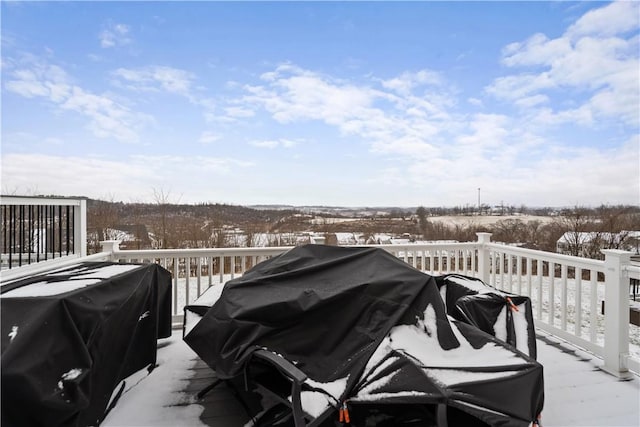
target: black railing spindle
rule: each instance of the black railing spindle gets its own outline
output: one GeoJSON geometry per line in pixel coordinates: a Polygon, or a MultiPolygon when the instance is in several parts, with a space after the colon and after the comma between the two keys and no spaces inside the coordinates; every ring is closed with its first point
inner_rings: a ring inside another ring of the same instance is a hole
{"type": "Polygon", "coordinates": [[[7,222],[8,206],[2,206],[3,216],[3,247],[3,253],[8,253],[7,241],[8,233],[8,224],[7,222]]]}
{"type": "Polygon", "coordinates": [[[45,251],[44,256],[45,254],[45,260],[48,260],[48,256],[50,245],[50,232],[49,211],[50,211],[49,207],[45,206],[43,208],[44,213],[45,239],[45,251]]]}
{"type": "Polygon", "coordinates": [[[9,243],[8,260],[9,268],[11,268],[13,259],[12,259],[15,236],[14,224],[15,224],[14,220],[14,216],[15,206],[11,205],[9,211],[9,226],[10,230],[9,235],[9,243]]]}
{"type": "Polygon", "coordinates": [[[83,242],[75,242],[75,215],[85,216],[84,202],[50,199],[46,198],[24,197],[24,202],[20,201],[21,196],[3,196],[0,206],[0,248],[1,252],[0,269],[9,269],[45,261],[71,256],[84,249],[83,242]]]}
{"type": "Polygon", "coordinates": [[[18,210],[19,218],[18,222],[19,232],[18,236],[19,242],[17,246],[18,252],[18,266],[22,266],[22,259],[24,240],[24,206],[20,205],[18,210]]]}
{"type": "Polygon", "coordinates": [[[36,228],[35,226],[36,232],[36,262],[40,262],[41,242],[41,222],[40,220],[41,216],[41,212],[40,205],[37,205],[36,208],[36,228]]]}
{"type": "Polygon", "coordinates": [[[72,241],[72,252],[75,253],[76,253],[76,249],[75,232],[75,209],[71,209],[71,223],[74,224],[74,228],[72,236],[71,235],[72,241]]]}
{"type": "Polygon", "coordinates": [[[66,206],[66,254],[69,255],[70,250],[70,206],[66,206]]]}
{"type": "Polygon", "coordinates": [[[33,231],[33,206],[29,204],[28,209],[28,264],[31,264],[32,259],[33,243],[34,234],[33,231]]]}
{"type": "Polygon", "coordinates": [[[63,246],[62,241],[62,219],[63,221],[62,214],[62,205],[58,206],[58,251],[60,258],[62,255],[63,246]]]}

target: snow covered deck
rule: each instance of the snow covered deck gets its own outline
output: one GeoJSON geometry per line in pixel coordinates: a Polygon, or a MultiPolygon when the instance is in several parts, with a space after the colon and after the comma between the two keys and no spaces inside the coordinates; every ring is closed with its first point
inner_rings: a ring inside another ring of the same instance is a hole
{"type": "MultiPolygon", "coordinates": [[[[116,406],[103,422],[102,426],[197,426],[232,427],[245,425],[249,420],[242,407],[228,389],[222,384],[204,397],[202,401],[197,400],[196,393],[213,381],[214,374],[181,339],[182,330],[175,330],[172,337],[159,342],[158,367],[149,375],[144,374],[127,380],[126,391],[116,406]]],[[[545,403],[542,419],[543,426],[598,426],[615,427],[640,425],[640,378],[634,374],[630,380],[623,381],[601,370],[602,360],[576,348],[543,331],[538,331],[538,360],[544,365],[545,403]]]]}

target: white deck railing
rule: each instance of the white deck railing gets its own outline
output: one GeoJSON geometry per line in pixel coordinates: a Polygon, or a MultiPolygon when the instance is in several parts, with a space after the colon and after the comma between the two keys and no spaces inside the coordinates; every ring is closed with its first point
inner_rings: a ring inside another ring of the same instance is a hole
{"type": "MultiPolygon", "coordinates": [[[[457,273],[477,277],[499,289],[531,297],[536,326],[595,354],[604,360],[603,369],[617,376],[625,377],[629,370],[640,372],[640,358],[629,354],[630,331],[629,318],[629,278],[640,278],[640,268],[631,266],[628,251],[604,250],[605,260],[601,261],[527,249],[490,242],[490,233],[478,233],[478,242],[392,245],[378,245],[419,270],[431,274],[457,273]]],[[[222,283],[239,275],[262,260],[287,251],[290,247],[162,250],[119,250],[117,242],[105,242],[104,251],[112,253],[112,259],[127,262],[157,262],[172,272],[174,284],[174,316],[179,320],[184,305],[192,302],[210,286],[222,283]]]]}
{"type": "MultiPolygon", "coordinates": [[[[477,242],[392,245],[377,245],[421,271],[433,275],[456,273],[477,277],[496,288],[530,297],[536,326],[591,352],[603,359],[603,369],[619,377],[626,377],[631,370],[640,374],[640,351],[630,355],[629,294],[629,278],[640,278],[640,267],[631,266],[629,252],[613,250],[604,250],[605,260],[601,261],[521,248],[490,242],[490,233],[479,233],[477,242]]],[[[122,262],[151,262],[160,264],[173,274],[173,315],[176,322],[181,322],[184,305],[191,303],[207,289],[241,275],[260,261],[287,251],[290,247],[137,250],[120,250],[117,241],[105,241],[103,245],[103,252],[89,257],[93,259],[109,259],[122,262]]]]}

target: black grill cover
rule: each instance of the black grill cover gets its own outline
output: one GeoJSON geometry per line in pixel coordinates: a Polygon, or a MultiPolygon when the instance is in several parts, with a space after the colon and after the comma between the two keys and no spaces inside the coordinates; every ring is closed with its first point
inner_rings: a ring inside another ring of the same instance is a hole
{"type": "Polygon", "coordinates": [[[436,281],[443,294],[448,314],[457,319],[473,325],[485,332],[492,335],[501,337],[504,341],[533,358],[537,358],[537,349],[531,301],[528,297],[501,291],[486,284],[479,279],[467,276],[455,274],[451,274],[436,277],[436,281]]]}
{"type": "MultiPolygon", "coordinates": [[[[354,371],[361,370],[386,333],[396,324],[413,322],[422,312],[427,300],[439,298],[437,287],[433,278],[407,266],[404,262],[382,250],[370,248],[348,248],[317,245],[305,245],[263,262],[247,272],[242,277],[227,282],[220,299],[184,339],[222,378],[230,378],[239,374],[253,351],[257,348],[275,349],[289,360],[295,360],[298,367],[315,379],[326,382],[341,378],[354,371]]],[[[444,316],[444,306],[440,303],[439,308],[444,316]]]]}
{"type": "Polygon", "coordinates": [[[134,265],[98,262],[80,264],[55,272],[36,276],[2,285],[0,301],[1,309],[2,426],[78,426],[97,425],[101,422],[115,386],[123,379],[139,370],[156,362],[157,338],[171,336],[171,279],[168,271],[156,265],[134,265]],[[69,286],[78,288],[64,292],[69,286]]]}
{"type": "Polygon", "coordinates": [[[452,320],[447,316],[445,305],[434,278],[417,270],[382,249],[374,248],[354,248],[309,245],[299,247],[259,264],[240,278],[227,282],[219,299],[183,338],[220,377],[229,379],[241,374],[253,351],[264,348],[281,355],[307,374],[315,383],[330,383],[346,379],[344,390],[334,403],[347,400],[355,407],[394,403],[444,404],[494,425],[527,426],[540,413],[543,403],[542,365],[472,325],[452,320]],[[417,354],[409,347],[400,349],[404,332],[415,333],[429,345],[433,354],[417,354]],[[472,353],[477,350],[478,355],[485,357],[495,350],[505,359],[509,359],[508,366],[480,366],[472,353]],[[469,357],[454,364],[447,355],[461,354],[462,348],[469,357]],[[448,381],[447,369],[454,373],[454,380],[448,381]]]}

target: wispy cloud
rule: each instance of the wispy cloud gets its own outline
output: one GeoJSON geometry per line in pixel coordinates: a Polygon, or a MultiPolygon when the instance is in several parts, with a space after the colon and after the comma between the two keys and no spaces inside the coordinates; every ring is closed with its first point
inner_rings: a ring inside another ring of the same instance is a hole
{"type": "Polygon", "coordinates": [[[135,69],[119,68],[112,73],[117,83],[129,89],[137,91],[164,91],[188,97],[192,97],[192,85],[195,77],[192,73],[185,70],[164,66],[150,66],[139,69],[135,69]]]}
{"type": "Polygon", "coordinates": [[[139,140],[138,129],[153,120],[150,116],[133,111],[107,94],[96,94],[75,84],[65,70],[59,66],[31,56],[25,56],[22,61],[7,73],[5,80],[5,88],[9,91],[27,98],[41,98],[46,100],[62,111],[66,110],[75,112],[88,118],[89,122],[87,126],[95,136],[102,138],[113,138],[125,142],[135,142],[139,140]]]}
{"type": "Polygon", "coordinates": [[[198,140],[201,144],[211,144],[216,142],[220,140],[221,136],[218,134],[208,131],[204,131],[206,132],[203,132],[198,140]]]}
{"type": "Polygon", "coordinates": [[[259,148],[275,149],[280,147],[285,148],[292,148],[299,144],[295,141],[287,139],[280,139],[260,140],[256,140],[250,141],[250,145],[259,148]]]}
{"type": "Polygon", "coordinates": [[[231,106],[233,107],[229,107],[225,108],[225,112],[227,117],[234,118],[245,118],[252,117],[256,114],[255,113],[254,111],[245,107],[239,107],[231,106]]]}
{"type": "MultiPolygon", "coordinates": [[[[216,104],[214,100],[203,95],[199,89],[194,87],[194,83],[196,80],[196,75],[189,71],[167,66],[153,65],[140,68],[119,68],[112,72],[112,82],[115,86],[138,92],[144,92],[167,93],[184,97],[191,103],[202,108],[204,117],[209,121],[213,121],[215,117],[216,104]]],[[[250,117],[250,112],[240,109],[236,109],[235,113],[239,116],[246,117],[250,117]]]]}
{"type": "Polygon", "coordinates": [[[640,2],[619,1],[589,12],[579,19],[560,37],[552,39],[543,34],[536,34],[524,41],[510,44],[504,48],[502,61],[508,68],[527,68],[527,71],[498,78],[486,88],[487,92],[499,98],[514,102],[518,106],[526,108],[540,108],[551,96],[562,96],[560,91],[576,91],[584,96],[582,104],[565,110],[555,111],[545,106],[539,110],[536,118],[540,123],[551,124],[576,122],[586,125],[592,124],[599,118],[622,118],[627,125],[636,126],[640,123],[640,81],[638,77],[639,62],[637,53],[640,46],[640,38],[637,33],[640,26],[640,2]]]}
{"type": "Polygon", "coordinates": [[[442,78],[438,72],[427,70],[421,70],[417,72],[405,72],[399,76],[395,77],[391,79],[382,81],[382,85],[384,88],[391,89],[400,93],[405,94],[412,92],[417,87],[425,85],[438,85],[442,83],[442,78]]]}
{"type": "Polygon", "coordinates": [[[246,85],[245,89],[248,94],[232,102],[253,110],[265,110],[277,123],[286,124],[310,120],[316,120],[336,128],[344,135],[358,137],[369,143],[371,150],[380,153],[397,153],[414,156],[432,156],[435,148],[433,139],[442,135],[455,121],[447,110],[455,102],[446,88],[438,87],[426,92],[420,90],[420,96],[406,91],[417,86],[409,82],[436,83],[429,73],[403,73],[398,80],[406,83],[393,83],[389,89],[383,86],[390,80],[372,79],[365,83],[344,80],[321,74],[288,63],[278,66],[275,70],[262,74],[261,78],[264,84],[246,85]]]}
{"type": "Polygon", "coordinates": [[[131,39],[129,35],[130,31],[130,27],[126,24],[109,22],[105,25],[106,27],[99,34],[100,44],[102,48],[111,48],[119,46],[123,46],[131,43],[131,39]]]}

